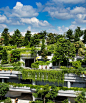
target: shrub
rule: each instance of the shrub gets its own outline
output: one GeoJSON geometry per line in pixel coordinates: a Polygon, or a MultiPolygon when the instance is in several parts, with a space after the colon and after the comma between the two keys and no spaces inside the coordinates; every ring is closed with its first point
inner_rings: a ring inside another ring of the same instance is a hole
{"type": "Polygon", "coordinates": [[[12,103],[11,99],[8,97],[6,98],[8,99],[5,99],[4,103],[12,103]]]}
{"type": "Polygon", "coordinates": [[[8,60],[7,55],[8,55],[6,50],[4,49],[2,53],[2,59],[1,64],[7,64],[8,63],[7,58],[8,60]]]}
{"type": "Polygon", "coordinates": [[[65,66],[61,66],[60,69],[69,69],[65,66]]]}
{"type": "Polygon", "coordinates": [[[68,103],[68,99],[64,99],[66,100],[62,101],[62,103],[68,103]]]}
{"type": "Polygon", "coordinates": [[[79,61],[74,61],[72,62],[73,68],[74,66],[77,70],[80,66],[81,68],[81,62],[79,61]]]}

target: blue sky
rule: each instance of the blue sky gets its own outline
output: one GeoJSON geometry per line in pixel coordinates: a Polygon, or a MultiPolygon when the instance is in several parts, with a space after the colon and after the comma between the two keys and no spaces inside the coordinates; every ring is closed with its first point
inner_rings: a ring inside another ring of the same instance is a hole
{"type": "Polygon", "coordinates": [[[0,0],[0,32],[1,32],[5,29],[3,28],[8,28],[11,35],[12,33],[13,35],[14,30],[19,29],[23,35],[25,34],[27,30],[29,30],[33,33],[31,34],[39,32],[43,30],[46,30],[47,32],[58,33],[62,34],[66,32],[68,29],[72,29],[75,30],[77,26],[82,27],[80,28],[84,30],[86,27],[86,0],[17,0],[0,0]]]}

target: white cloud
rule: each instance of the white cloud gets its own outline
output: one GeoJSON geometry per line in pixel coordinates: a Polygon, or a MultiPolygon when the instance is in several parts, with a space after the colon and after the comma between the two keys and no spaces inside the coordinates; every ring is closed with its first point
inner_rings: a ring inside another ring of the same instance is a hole
{"type": "Polygon", "coordinates": [[[41,11],[42,10],[44,6],[39,2],[36,2],[37,8],[38,6],[38,11],[41,11]]]}
{"type": "Polygon", "coordinates": [[[68,19],[73,18],[73,15],[72,14],[68,15],[70,14],[66,12],[61,12],[63,13],[56,11],[52,11],[54,12],[49,12],[49,14],[53,17],[55,17],[59,19],[68,19]]]}
{"type": "Polygon", "coordinates": [[[17,10],[22,8],[23,6],[23,5],[21,2],[17,2],[15,7],[13,7],[13,9],[17,9],[17,10]]]}
{"type": "Polygon", "coordinates": [[[46,6],[43,11],[45,12],[46,11],[51,15],[49,16],[54,17],[58,19],[69,19],[74,17],[74,15],[72,14],[70,14],[70,8],[69,7],[67,8],[60,7],[54,6],[46,6]]]}
{"type": "Polygon", "coordinates": [[[86,14],[77,14],[75,19],[76,20],[71,23],[73,24],[77,24],[77,25],[81,24],[85,24],[86,22],[86,14]]]}
{"type": "Polygon", "coordinates": [[[51,0],[53,1],[57,3],[57,2],[70,3],[75,4],[80,3],[84,3],[86,1],[84,0],[51,0]]]}
{"type": "Polygon", "coordinates": [[[20,25],[22,24],[18,21],[14,22],[11,22],[11,25],[20,25]]]}
{"type": "Polygon", "coordinates": [[[13,35],[14,31],[10,31],[10,35],[13,35]]]}
{"type": "Polygon", "coordinates": [[[24,5],[20,2],[18,2],[17,1],[16,6],[15,5],[11,11],[11,8],[10,10],[8,6],[7,10],[5,9],[4,8],[5,14],[9,17],[31,17],[38,16],[39,12],[38,14],[37,10],[30,5],[24,5]]]}
{"type": "Polygon", "coordinates": [[[86,12],[86,8],[82,7],[77,7],[75,8],[69,12],[75,14],[81,13],[85,13],[86,12]]]}
{"type": "Polygon", "coordinates": [[[71,25],[70,24],[69,29],[75,30],[76,27],[77,29],[77,25],[71,25]]]}
{"type": "Polygon", "coordinates": [[[63,34],[69,30],[70,29],[72,29],[74,31],[77,27],[77,25],[71,25],[67,27],[66,28],[63,24],[63,26],[58,26],[57,29],[58,33],[63,34]]]}
{"type": "Polygon", "coordinates": [[[75,21],[77,21],[78,24],[78,20],[81,20],[81,21],[79,21],[81,23],[81,22],[84,23],[85,21],[84,18],[86,18],[86,8],[83,7],[76,7],[72,9],[70,7],[64,8],[64,7],[59,7],[55,5],[54,6],[51,6],[51,5],[49,6],[49,5],[47,5],[45,6],[44,10],[43,10],[44,12],[47,11],[49,13],[50,16],[54,18],[57,18],[57,19],[62,19],[62,20],[66,19],[67,20],[67,19],[71,19],[71,18],[75,20],[74,23],[76,23],[75,21]],[[83,20],[82,20],[83,17],[83,20]],[[76,19],[76,20],[75,19],[76,19]]]}
{"type": "Polygon", "coordinates": [[[0,24],[0,29],[7,28],[7,25],[4,24],[0,24]]]}
{"type": "Polygon", "coordinates": [[[7,19],[6,16],[2,15],[0,15],[0,23],[6,22],[7,19]]]}
{"type": "Polygon", "coordinates": [[[62,27],[58,26],[57,28],[59,33],[62,34],[68,30],[69,28],[64,26],[64,24],[62,27]]]}
{"type": "Polygon", "coordinates": [[[30,32],[31,30],[31,26],[28,26],[27,30],[28,29],[30,32]]]}
{"type": "Polygon", "coordinates": [[[35,17],[31,18],[32,19],[28,18],[21,18],[21,22],[24,23],[33,25],[35,27],[45,26],[49,26],[50,25],[46,20],[42,21],[41,21],[35,17]]]}

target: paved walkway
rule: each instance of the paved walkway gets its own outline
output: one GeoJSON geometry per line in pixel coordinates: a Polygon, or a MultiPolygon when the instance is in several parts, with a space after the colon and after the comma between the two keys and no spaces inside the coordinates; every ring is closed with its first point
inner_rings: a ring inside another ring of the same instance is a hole
{"type": "MultiPolygon", "coordinates": [[[[29,100],[24,100],[18,99],[18,103],[29,103],[29,100]]],[[[12,103],[15,103],[15,99],[11,99],[12,101],[12,103]]]]}

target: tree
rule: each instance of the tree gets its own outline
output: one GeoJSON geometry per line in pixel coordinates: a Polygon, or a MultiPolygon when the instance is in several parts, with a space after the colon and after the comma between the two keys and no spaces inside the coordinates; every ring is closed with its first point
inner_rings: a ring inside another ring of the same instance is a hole
{"type": "Polygon", "coordinates": [[[37,46],[39,44],[40,40],[39,39],[39,35],[38,34],[34,34],[30,39],[30,46],[37,46]]]}
{"type": "Polygon", "coordinates": [[[58,60],[59,62],[59,66],[60,68],[60,63],[61,63],[64,57],[64,50],[61,42],[59,41],[57,41],[54,52],[53,60],[54,62],[58,60]]]}
{"type": "Polygon", "coordinates": [[[84,31],[83,42],[86,43],[86,28],[84,31]]]}
{"type": "Polygon", "coordinates": [[[55,98],[57,97],[58,91],[57,87],[54,85],[53,86],[52,84],[51,89],[48,94],[49,99],[53,100],[55,103],[55,98]]]}
{"type": "Polygon", "coordinates": [[[13,35],[12,37],[10,34],[9,41],[10,45],[14,45],[13,35]]]}
{"type": "Polygon", "coordinates": [[[74,41],[79,41],[81,36],[83,35],[83,31],[79,29],[81,28],[79,27],[78,26],[75,30],[75,34],[74,41]]]}
{"type": "Polygon", "coordinates": [[[68,99],[64,99],[66,100],[62,101],[62,103],[68,103],[68,99]]]}
{"type": "Polygon", "coordinates": [[[20,59],[20,51],[18,50],[12,50],[11,55],[10,61],[11,63],[16,62],[20,59]]]}
{"type": "Polygon", "coordinates": [[[56,34],[49,33],[47,36],[47,42],[48,44],[52,44],[56,43],[56,37],[55,39],[56,35],[56,34]]]}
{"type": "Polygon", "coordinates": [[[46,49],[45,48],[45,39],[43,37],[42,41],[41,50],[41,55],[45,61],[46,59],[47,61],[47,55],[48,53],[46,49]]]}
{"type": "Polygon", "coordinates": [[[80,66],[81,68],[81,62],[79,61],[74,61],[72,62],[73,68],[74,66],[77,70],[80,66]]]}
{"type": "Polygon", "coordinates": [[[86,64],[86,53],[84,56],[83,63],[86,64]]]}
{"type": "Polygon", "coordinates": [[[85,46],[83,42],[81,41],[76,41],[74,44],[76,49],[76,53],[78,53],[79,48],[80,48],[84,49],[85,46]]]}
{"type": "Polygon", "coordinates": [[[42,97],[44,103],[48,103],[51,102],[49,103],[53,103],[52,99],[53,100],[54,100],[58,93],[58,91],[56,87],[55,85],[54,87],[54,85],[50,87],[48,84],[46,85],[42,88],[37,88],[36,93],[34,93],[32,94],[36,97],[42,97]],[[49,100],[50,100],[51,101],[49,101],[49,100]],[[45,102],[45,101],[46,101],[47,102],[45,102]]]}
{"type": "Polygon", "coordinates": [[[31,47],[31,57],[34,57],[34,62],[35,64],[35,60],[37,55],[37,51],[35,47],[33,47],[35,46],[31,47]]]}
{"type": "Polygon", "coordinates": [[[19,30],[17,29],[18,30],[14,31],[14,33],[12,37],[12,38],[14,41],[13,45],[14,44],[15,45],[16,43],[17,47],[21,46],[22,42],[22,37],[21,39],[22,36],[19,30]]]}
{"type": "Polygon", "coordinates": [[[8,28],[5,28],[3,32],[2,31],[2,35],[4,40],[3,42],[5,45],[6,47],[9,43],[9,37],[8,28]]]}
{"type": "Polygon", "coordinates": [[[8,63],[7,58],[8,60],[7,55],[8,55],[6,49],[3,49],[2,55],[2,59],[1,64],[7,64],[8,63]]]}
{"type": "Polygon", "coordinates": [[[25,33],[24,44],[25,46],[29,44],[28,43],[30,42],[31,35],[31,31],[27,31],[26,35],[25,33]]]}
{"type": "Polygon", "coordinates": [[[36,68],[36,69],[40,66],[36,64],[38,63],[32,63],[31,66],[32,68],[36,68]]]}
{"type": "Polygon", "coordinates": [[[11,98],[7,97],[7,99],[5,99],[4,103],[12,103],[11,98]]]}
{"type": "Polygon", "coordinates": [[[83,48],[79,48],[78,51],[78,55],[80,56],[84,56],[85,54],[85,52],[83,48]]]}
{"type": "Polygon", "coordinates": [[[10,29],[6,28],[5,28],[2,33],[1,36],[6,36],[4,35],[8,34],[8,30],[10,29]]]}
{"type": "Polygon", "coordinates": [[[47,95],[50,90],[49,85],[46,85],[42,88],[38,88],[36,89],[36,93],[33,93],[33,95],[37,98],[38,97],[42,97],[44,102],[45,103],[45,100],[47,95]]]}
{"type": "Polygon", "coordinates": [[[0,93],[1,99],[2,101],[2,96],[6,96],[5,95],[9,90],[9,85],[5,83],[0,83],[0,93]]]}
{"type": "Polygon", "coordinates": [[[3,47],[4,46],[0,46],[0,61],[2,57],[3,47]]]}
{"type": "Polygon", "coordinates": [[[66,37],[71,41],[73,38],[73,33],[72,29],[69,29],[66,33],[66,37]]]}
{"type": "Polygon", "coordinates": [[[42,42],[41,49],[42,53],[45,48],[45,39],[43,37],[42,42]]]}
{"type": "Polygon", "coordinates": [[[59,66],[60,68],[60,64],[63,63],[64,58],[65,60],[66,58],[68,62],[70,57],[71,60],[75,55],[75,48],[73,44],[68,40],[61,38],[60,37],[59,42],[58,40],[55,46],[54,53],[54,55],[52,60],[53,62],[57,61],[55,62],[59,61],[59,66]]]}
{"type": "Polygon", "coordinates": [[[82,93],[78,93],[78,95],[75,99],[75,103],[86,103],[85,96],[85,91],[80,92],[82,93]]]}
{"type": "Polygon", "coordinates": [[[39,38],[39,39],[43,39],[44,38],[45,40],[47,33],[45,29],[43,32],[42,30],[39,34],[38,32],[39,38]]]}
{"type": "Polygon", "coordinates": [[[76,54],[76,49],[73,42],[72,44],[68,39],[67,42],[64,44],[66,44],[66,48],[64,49],[66,49],[65,56],[66,54],[67,65],[69,68],[69,59],[74,60],[74,58],[76,54]]]}

